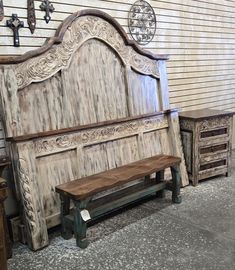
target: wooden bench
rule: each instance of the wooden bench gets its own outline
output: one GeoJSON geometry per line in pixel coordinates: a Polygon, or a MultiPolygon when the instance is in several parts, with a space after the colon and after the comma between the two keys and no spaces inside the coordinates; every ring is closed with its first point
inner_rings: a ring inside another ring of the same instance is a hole
{"type": "Polygon", "coordinates": [[[66,239],[71,238],[73,231],[75,235],[77,244],[80,248],[86,248],[88,244],[86,237],[87,225],[87,221],[88,221],[124,205],[137,200],[151,194],[156,193],[162,197],[166,186],[166,181],[164,181],[164,170],[169,167],[171,168],[172,178],[172,199],[173,203],[181,203],[180,188],[180,175],[178,171],[178,166],[181,161],[181,159],[177,157],[165,155],[156,155],[158,156],[151,157],[100,173],[69,182],[58,186],[56,186],[56,191],[60,194],[61,202],[62,236],[66,239]],[[131,186],[108,195],[92,200],[93,196],[101,192],[109,190],[115,187],[119,187],[137,179],[145,179],[145,185],[143,185],[144,180],[134,187],[131,186]],[[73,201],[74,205],[73,213],[70,215],[70,199],[73,201]],[[155,179],[150,179],[150,177],[153,173],[157,173],[155,179]]]}

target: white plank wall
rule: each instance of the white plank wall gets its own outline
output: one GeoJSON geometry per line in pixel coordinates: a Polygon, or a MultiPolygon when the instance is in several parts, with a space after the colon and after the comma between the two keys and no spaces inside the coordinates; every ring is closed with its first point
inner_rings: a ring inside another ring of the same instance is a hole
{"type": "MultiPolygon", "coordinates": [[[[224,109],[235,112],[235,1],[221,0],[148,0],[155,10],[157,18],[157,31],[153,41],[143,47],[157,53],[163,53],[170,54],[170,60],[168,63],[168,69],[170,92],[170,97],[172,106],[182,108],[182,110],[190,110],[200,108],[211,108],[224,109]]],[[[32,36],[27,26],[27,0],[8,0],[4,2],[5,19],[0,23],[0,55],[19,55],[28,51],[39,47],[45,42],[46,38],[53,36],[61,21],[74,12],[86,8],[93,8],[100,9],[115,17],[128,33],[127,20],[130,6],[136,1],[118,0],[55,0],[51,1],[55,7],[55,11],[52,15],[52,19],[47,25],[43,18],[44,14],[39,7],[42,1],[35,1],[37,24],[35,32],[32,36]],[[12,31],[6,27],[6,20],[9,19],[12,13],[17,13],[21,20],[24,22],[26,28],[20,29],[20,37],[21,47],[17,48],[13,47],[12,31]]],[[[234,135],[233,143],[235,148],[235,137],[234,135]]]]}

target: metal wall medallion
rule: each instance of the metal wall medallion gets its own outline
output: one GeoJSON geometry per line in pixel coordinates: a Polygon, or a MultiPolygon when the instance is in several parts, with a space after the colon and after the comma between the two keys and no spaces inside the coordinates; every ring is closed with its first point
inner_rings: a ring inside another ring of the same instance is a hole
{"type": "Polygon", "coordinates": [[[131,35],[136,42],[142,45],[148,44],[153,38],[155,34],[156,30],[156,18],[155,13],[153,9],[150,4],[145,1],[141,0],[137,0],[132,6],[129,12],[128,24],[130,32],[131,35]]]}

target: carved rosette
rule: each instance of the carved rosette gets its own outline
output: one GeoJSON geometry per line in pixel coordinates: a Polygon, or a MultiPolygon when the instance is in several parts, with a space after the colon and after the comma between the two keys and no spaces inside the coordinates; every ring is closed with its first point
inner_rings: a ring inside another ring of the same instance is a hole
{"type": "Polygon", "coordinates": [[[231,117],[229,116],[223,117],[225,116],[221,117],[220,117],[208,120],[203,120],[203,121],[199,123],[199,128],[202,132],[202,130],[207,130],[219,127],[225,127],[230,125],[230,121],[231,117]]]}
{"type": "Polygon", "coordinates": [[[80,145],[109,140],[111,140],[114,138],[119,138],[127,136],[127,135],[136,134],[142,131],[149,131],[168,127],[168,122],[166,117],[162,116],[154,116],[146,119],[141,119],[137,120],[100,128],[94,128],[87,130],[83,131],[79,131],[75,133],[67,135],[61,136],[57,136],[50,138],[37,140],[35,143],[35,151],[37,156],[41,156],[47,154],[51,152],[61,151],[62,149],[75,148],[80,145]]]}
{"type": "Polygon", "coordinates": [[[27,166],[27,162],[24,158],[20,158],[18,162],[18,169],[19,183],[21,191],[22,201],[25,211],[24,211],[26,219],[27,219],[27,223],[30,227],[30,231],[35,232],[36,230],[36,223],[35,210],[33,204],[33,197],[31,183],[27,166]]]}
{"type": "Polygon", "coordinates": [[[74,53],[83,43],[92,38],[96,38],[101,40],[112,47],[119,55],[126,65],[131,67],[142,74],[151,75],[159,79],[159,74],[156,61],[151,59],[136,52],[131,46],[127,46],[118,31],[113,26],[103,19],[92,16],[83,16],[74,21],[67,29],[62,42],[58,45],[55,45],[45,53],[37,57],[32,58],[25,62],[18,64],[14,67],[17,80],[18,88],[21,89],[33,82],[43,81],[52,76],[60,70],[68,67],[74,53]]]}

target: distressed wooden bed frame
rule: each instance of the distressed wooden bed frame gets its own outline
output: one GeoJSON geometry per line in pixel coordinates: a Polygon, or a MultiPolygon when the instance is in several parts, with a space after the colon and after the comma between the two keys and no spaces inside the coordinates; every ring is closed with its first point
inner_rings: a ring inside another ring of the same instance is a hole
{"type": "Polygon", "coordinates": [[[132,41],[128,40],[127,36],[119,24],[110,16],[100,11],[90,10],[85,10],[71,15],[65,20],[57,31],[55,37],[50,39],[39,49],[18,57],[8,58],[0,57],[0,63],[8,65],[2,65],[0,72],[1,88],[1,113],[7,138],[10,142],[11,155],[14,168],[16,187],[19,199],[22,205],[23,221],[26,228],[28,244],[34,251],[48,245],[48,236],[47,229],[59,224],[59,198],[53,189],[56,185],[82,177],[103,171],[161,153],[178,156],[182,158],[180,169],[183,187],[188,184],[179,131],[178,114],[176,110],[170,110],[167,77],[165,65],[166,55],[155,55],[141,49],[132,41]]]}

